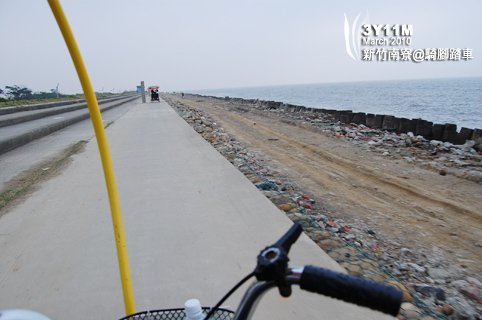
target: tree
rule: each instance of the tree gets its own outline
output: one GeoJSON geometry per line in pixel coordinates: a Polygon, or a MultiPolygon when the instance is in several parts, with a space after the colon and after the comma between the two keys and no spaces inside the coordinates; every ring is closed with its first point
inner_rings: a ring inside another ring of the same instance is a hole
{"type": "Polygon", "coordinates": [[[15,85],[11,86],[5,86],[5,90],[7,97],[11,98],[15,100],[20,99],[27,99],[31,97],[32,95],[32,90],[26,87],[15,85]]]}

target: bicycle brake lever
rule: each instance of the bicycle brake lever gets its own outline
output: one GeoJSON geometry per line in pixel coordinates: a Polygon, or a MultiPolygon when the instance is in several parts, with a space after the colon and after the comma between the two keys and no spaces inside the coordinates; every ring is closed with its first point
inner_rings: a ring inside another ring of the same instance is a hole
{"type": "Polygon", "coordinates": [[[257,257],[257,265],[254,273],[258,281],[274,281],[278,288],[281,296],[285,297],[289,297],[292,291],[289,283],[287,282],[286,277],[289,273],[288,264],[289,259],[288,257],[288,253],[292,245],[299,237],[302,231],[301,225],[295,223],[276,243],[263,249],[257,257]]]}
{"type": "Polygon", "coordinates": [[[287,255],[288,254],[292,245],[297,241],[302,232],[302,226],[298,223],[294,223],[290,229],[273,245],[281,247],[286,251],[287,255]]]}

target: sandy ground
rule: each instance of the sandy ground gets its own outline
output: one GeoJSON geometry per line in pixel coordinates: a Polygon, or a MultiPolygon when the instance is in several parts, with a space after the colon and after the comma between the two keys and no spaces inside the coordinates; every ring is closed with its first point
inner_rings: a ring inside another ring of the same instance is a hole
{"type": "Polygon", "coordinates": [[[274,114],[270,115],[247,111],[223,100],[187,95],[184,99],[170,94],[169,99],[180,101],[185,105],[205,112],[215,120],[230,134],[253,150],[260,152],[270,160],[270,166],[285,174],[311,194],[328,209],[347,221],[361,220],[386,237],[409,248],[428,250],[433,249],[443,253],[444,259],[449,259],[451,264],[457,265],[476,275],[482,273],[482,185],[477,183],[450,175],[443,176],[405,161],[386,158],[343,140],[311,131],[282,121],[274,114]]]}

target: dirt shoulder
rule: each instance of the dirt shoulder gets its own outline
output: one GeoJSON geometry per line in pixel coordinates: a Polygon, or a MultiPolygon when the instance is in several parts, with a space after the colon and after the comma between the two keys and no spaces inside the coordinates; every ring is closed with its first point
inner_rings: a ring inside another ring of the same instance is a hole
{"type": "MultiPolygon", "coordinates": [[[[482,184],[466,178],[455,168],[450,168],[449,173],[406,160],[403,151],[398,155],[374,152],[367,143],[355,144],[338,135],[324,134],[307,126],[306,122],[289,119],[281,113],[214,98],[186,95],[184,99],[169,94],[166,99],[169,103],[204,112],[228,133],[252,150],[262,155],[271,169],[278,172],[300,186],[314,198],[327,212],[350,225],[358,226],[362,225],[385,240],[386,246],[380,254],[390,255],[396,260],[408,252],[416,258],[409,260],[425,275],[421,282],[441,284],[466,276],[476,276],[482,274],[482,184]],[[438,277],[434,274],[442,269],[452,277],[438,277]]],[[[392,272],[403,272],[403,265],[388,266],[392,272]]],[[[379,249],[371,248],[372,255],[379,249]]]]}
{"type": "Polygon", "coordinates": [[[70,162],[73,155],[83,151],[86,141],[81,140],[81,141],[71,145],[48,159],[34,166],[18,175],[8,182],[4,188],[0,192],[0,217],[7,213],[16,203],[23,200],[43,182],[61,173],[67,166],[70,162]]]}

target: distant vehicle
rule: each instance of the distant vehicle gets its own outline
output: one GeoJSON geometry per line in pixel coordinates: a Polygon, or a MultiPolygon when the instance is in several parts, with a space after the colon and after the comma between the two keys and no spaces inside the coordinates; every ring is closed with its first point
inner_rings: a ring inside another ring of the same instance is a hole
{"type": "Polygon", "coordinates": [[[151,97],[151,102],[154,101],[160,101],[159,94],[159,86],[149,86],[148,89],[150,93],[151,97]]]}

